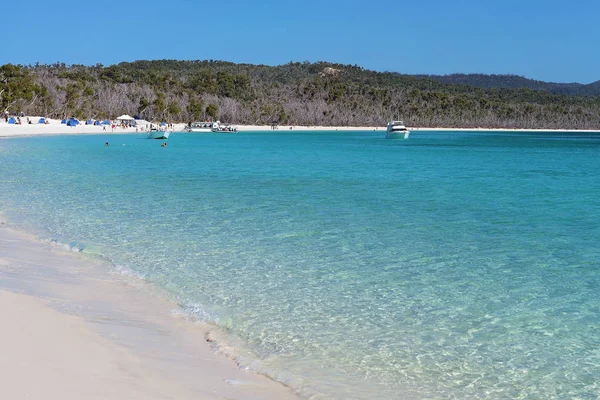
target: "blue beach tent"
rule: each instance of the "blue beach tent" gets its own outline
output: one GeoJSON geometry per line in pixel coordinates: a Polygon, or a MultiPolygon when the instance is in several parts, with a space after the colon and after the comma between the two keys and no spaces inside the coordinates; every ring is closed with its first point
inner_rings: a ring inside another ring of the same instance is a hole
{"type": "Polygon", "coordinates": [[[164,122],[161,122],[160,125],[161,126],[165,126],[168,125],[164,122]]]}
{"type": "Polygon", "coordinates": [[[69,119],[66,124],[68,126],[76,126],[78,123],[79,122],[75,119],[69,119]]]}
{"type": "Polygon", "coordinates": [[[100,121],[96,120],[93,125],[98,126],[100,125],[100,121]]]}
{"type": "Polygon", "coordinates": [[[41,118],[38,120],[38,124],[45,124],[46,121],[45,118],[41,118]]]}
{"type": "Polygon", "coordinates": [[[100,123],[103,125],[110,125],[110,122],[108,120],[104,120],[100,123]]]}
{"type": "Polygon", "coordinates": [[[61,119],[61,124],[65,124],[68,122],[66,121],[68,120],[64,119],[62,121],[61,119]]]}
{"type": "Polygon", "coordinates": [[[89,119],[87,120],[86,121],[86,125],[92,125],[93,123],[93,121],[89,119]]]}
{"type": "Polygon", "coordinates": [[[12,117],[8,119],[8,124],[15,124],[16,122],[15,118],[13,117],[12,117]]]}

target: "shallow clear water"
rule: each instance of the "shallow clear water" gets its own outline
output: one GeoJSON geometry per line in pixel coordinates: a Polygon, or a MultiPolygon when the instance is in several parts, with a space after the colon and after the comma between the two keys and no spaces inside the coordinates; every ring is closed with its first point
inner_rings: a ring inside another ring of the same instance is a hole
{"type": "Polygon", "coordinates": [[[242,362],[298,389],[307,397],[345,399],[400,398],[596,398],[600,393],[600,223],[600,135],[416,132],[407,140],[385,140],[381,132],[259,132],[234,135],[174,133],[165,149],[158,142],[131,135],[33,137],[0,141],[0,159],[4,172],[0,185],[0,210],[16,225],[92,254],[105,257],[121,269],[144,277],[177,299],[185,312],[225,328],[221,343],[238,349],[242,362]]]}

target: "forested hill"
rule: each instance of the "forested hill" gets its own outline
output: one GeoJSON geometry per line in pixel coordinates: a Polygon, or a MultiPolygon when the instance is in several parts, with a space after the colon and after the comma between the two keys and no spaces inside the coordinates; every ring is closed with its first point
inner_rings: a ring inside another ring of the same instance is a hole
{"type": "Polygon", "coordinates": [[[600,96],[600,80],[589,84],[571,83],[558,83],[539,81],[530,79],[516,75],[505,75],[465,74],[451,74],[449,75],[417,75],[420,77],[429,78],[443,83],[454,84],[461,84],[484,88],[510,88],[514,89],[523,88],[546,91],[550,93],[578,96],[600,96]]]}
{"type": "Polygon", "coordinates": [[[584,85],[573,84],[573,90],[589,86],[589,91],[572,95],[554,92],[543,85],[556,85],[538,81],[538,86],[524,87],[510,83],[500,76],[476,76],[467,83],[461,81],[459,74],[449,83],[439,77],[402,75],[397,73],[369,71],[355,65],[344,65],[321,62],[290,63],[279,66],[240,64],[218,61],[190,61],[161,60],[157,61],[139,61],[109,66],[53,65],[16,66],[9,64],[0,67],[0,108],[9,112],[58,118],[73,116],[81,118],[114,118],[122,114],[138,115],[147,120],[162,120],[177,122],[212,119],[241,124],[285,124],[306,125],[383,126],[391,118],[401,118],[410,126],[600,129],[600,96],[593,94],[600,84],[584,85]]]}

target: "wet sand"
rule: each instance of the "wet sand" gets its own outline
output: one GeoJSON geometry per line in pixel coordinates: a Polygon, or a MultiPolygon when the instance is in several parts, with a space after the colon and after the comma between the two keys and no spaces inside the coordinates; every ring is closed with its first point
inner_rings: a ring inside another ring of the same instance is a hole
{"type": "Polygon", "coordinates": [[[145,282],[110,272],[109,266],[100,261],[89,259],[9,228],[3,221],[0,225],[0,346],[0,398],[13,399],[77,400],[82,399],[232,399],[299,400],[290,389],[263,376],[241,368],[232,360],[214,350],[208,338],[211,326],[189,321],[173,312],[177,305],[160,296],[145,282]]]}

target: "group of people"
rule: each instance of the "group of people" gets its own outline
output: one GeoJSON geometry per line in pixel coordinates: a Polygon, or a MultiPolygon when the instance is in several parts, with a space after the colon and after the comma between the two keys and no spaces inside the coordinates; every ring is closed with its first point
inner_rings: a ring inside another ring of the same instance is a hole
{"type": "MultiPolygon", "coordinates": [[[[10,116],[8,111],[5,111],[4,114],[4,118],[6,123],[8,123],[10,116]]],[[[20,116],[16,116],[15,120],[15,124],[21,125],[22,124],[20,116]]],[[[25,114],[21,113],[22,116],[25,116],[23,115],[25,114]]],[[[29,119],[28,120],[29,122],[29,119]]]]}

